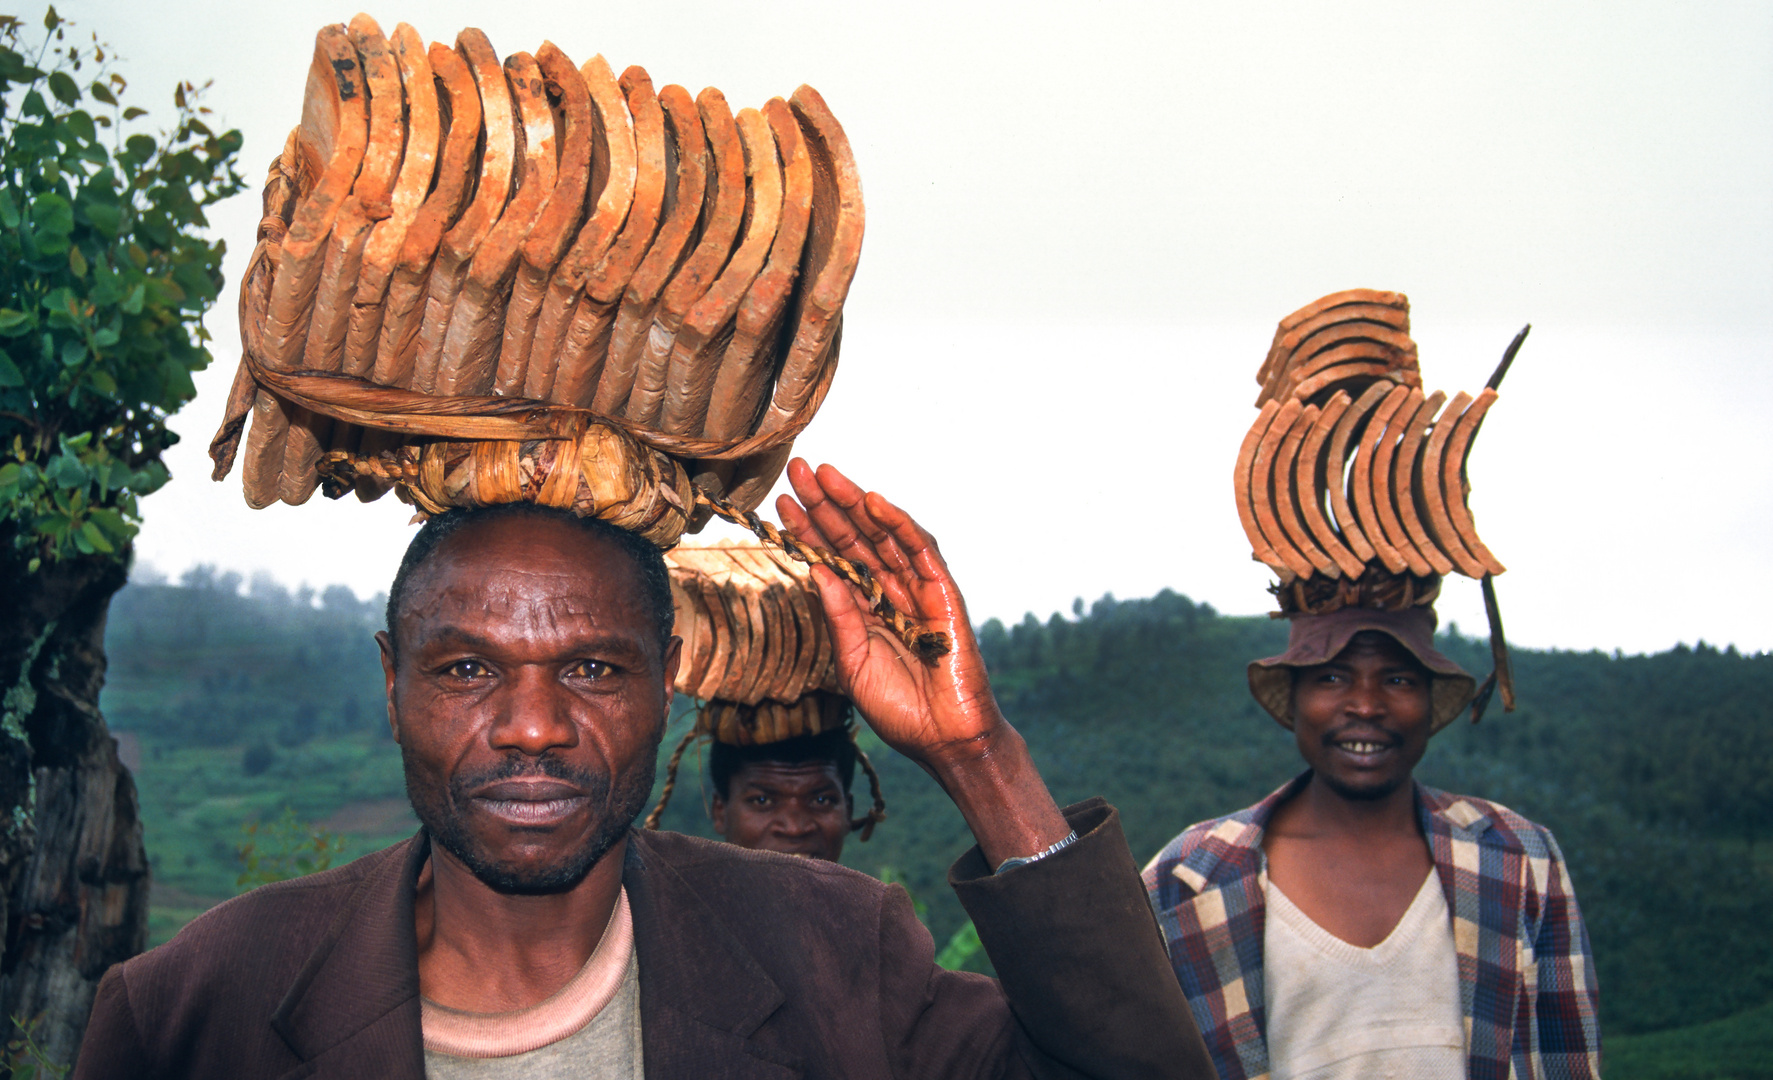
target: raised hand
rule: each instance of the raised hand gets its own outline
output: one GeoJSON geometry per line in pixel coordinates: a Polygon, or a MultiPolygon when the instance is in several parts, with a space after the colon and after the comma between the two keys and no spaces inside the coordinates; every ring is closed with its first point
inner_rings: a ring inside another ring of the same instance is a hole
{"type": "Polygon", "coordinates": [[[922,661],[868,609],[865,596],[826,568],[815,566],[813,572],[832,631],[837,670],[843,688],[885,742],[916,760],[977,752],[979,740],[1002,723],[966,613],[964,601],[932,537],[907,514],[877,493],[866,493],[830,464],[813,471],[803,459],[794,459],[787,472],[800,502],[783,495],[776,506],[785,526],[796,538],[822,546],[869,569],[896,608],[927,628],[948,633],[952,649],[932,663],[922,661]]]}
{"type": "Polygon", "coordinates": [[[825,567],[812,569],[832,633],[841,687],[884,742],[925,767],[955,799],[991,862],[1040,850],[1070,831],[1027,755],[1026,746],[997,708],[961,595],[931,535],[879,493],[865,492],[830,464],[814,469],[798,457],[788,464],[788,477],[799,501],[783,495],[776,507],[787,530],[802,541],[819,545],[869,569],[897,609],[931,629],[948,633],[952,650],[930,663],[920,659],[870,610],[862,593],[825,567]]]}

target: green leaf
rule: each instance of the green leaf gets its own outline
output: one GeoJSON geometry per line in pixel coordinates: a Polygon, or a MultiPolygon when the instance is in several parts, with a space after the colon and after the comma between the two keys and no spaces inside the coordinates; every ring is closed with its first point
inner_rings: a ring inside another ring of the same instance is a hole
{"type": "Polygon", "coordinates": [[[87,375],[91,385],[106,396],[115,397],[117,392],[116,380],[107,372],[96,368],[87,375]]]}
{"type": "Polygon", "coordinates": [[[89,269],[87,261],[77,246],[70,246],[69,251],[69,266],[71,271],[77,279],[84,279],[89,269]]]}
{"type": "Polygon", "coordinates": [[[147,110],[135,106],[131,106],[124,109],[122,116],[126,120],[131,120],[141,116],[147,115],[147,110]]]}
{"type": "Polygon", "coordinates": [[[0,466],[0,487],[13,487],[18,484],[22,471],[21,466],[13,461],[0,466]]]}
{"type": "Polygon", "coordinates": [[[78,339],[70,339],[63,343],[60,352],[61,362],[68,367],[74,367],[86,359],[88,352],[86,344],[78,339]]]}
{"type": "Polygon", "coordinates": [[[103,507],[93,509],[89,514],[89,519],[99,524],[109,537],[126,540],[134,531],[134,527],[117,511],[103,507]]]}
{"type": "Polygon", "coordinates": [[[89,91],[95,99],[114,106],[118,104],[117,100],[109,88],[101,81],[94,81],[91,85],[89,91]]]}
{"type": "Polygon", "coordinates": [[[174,361],[169,360],[162,365],[165,393],[168,399],[182,403],[195,396],[195,388],[187,369],[174,361]]]}
{"type": "Polygon", "coordinates": [[[63,123],[66,130],[74,135],[78,140],[88,143],[96,142],[96,132],[91,115],[83,110],[74,110],[64,118],[63,123]]]}
{"type": "Polygon", "coordinates": [[[138,315],[142,311],[146,291],[144,283],[138,282],[129,292],[120,305],[120,310],[129,315],[138,315]]]}
{"type": "Polygon", "coordinates": [[[48,80],[48,85],[51,92],[58,100],[67,105],[73,105],[80,99],[80,93],[72,77],[65,72],[57,70],[50,73],[48,80]]]}
{"type": "Polygon", "coordinates": [[[30,215],[33,226],[38,233],[47,233],[65,237],[73,232],[74,222],[72,207],[66,199],[56,193],[48,192],[36,196],[30,203],[30,215]]]}
{"type": "MultiPolygon", "coordinates": [[[[71,243],[69,233],[37,232],[32,235],[32,246],[35,253],[32,257],[51,257],[58,256],[65,252],[71,243]]],[[[25,236],[25,229],[21,227],[20,236],[25,236]]]]}
{"type": "Polygon", "coordinates": [[[11,188],[0,188],[0,224],[9,229],[17,228],[20,220],[19,211],[11,188]]]}
{"type": "Polygon", "coordinates": [[[90,547],[101,553],[110,554],[114,552],[114,548],[96,523],[89,520],[82,525],[79,535],[84,537],[90,547]]]}
{"type": "Polygon", "coordinates": [[[147,283],[151,297],[156,304],[170,306],[177,305],[185,299],[185,292],[180,286],[170,279],[163,280],[150,278],[147,283]]]}
{"type": "Polygon", "coordinates": [[[125,148],[128,153],[139,161],[144,163],[152,159],[158,147],[154,139],[148,135],[136,134],[125,140],[125,148]]]}
{"type": "Polygon", "coordinates": [[[44,25],[46,29],[52,31],[56,30],[62,21],[58,15],[52,4],[48,9],[44,19],[44,25]]]}
{"type": "Polygon", "coordinates": [[[6,308],[0,308],[0,333],[9,336],[14,336],[29,329],[30,317],[28,313],[6,308]]]}
{"type": "Polygon", "coordinates": [[[0,353],[0,388],[10,388],[24,385],[24,380],[21,373],[10,357],[0,353]]]}
{"type": "Polygon", "coordinates": [[[120,206],[94,202],[85,208],[86,216],[96,230],[108,238],[115,239],[122,230],[123,210],[120,206]]]}
{"type": "Polygon", "coordinates": [[[89,481],[90,477],[86,468],[74,455],[63,453],[51,459],[44,469],[45,475],[54,485],[65,488],[81,488],[89,481]]]}

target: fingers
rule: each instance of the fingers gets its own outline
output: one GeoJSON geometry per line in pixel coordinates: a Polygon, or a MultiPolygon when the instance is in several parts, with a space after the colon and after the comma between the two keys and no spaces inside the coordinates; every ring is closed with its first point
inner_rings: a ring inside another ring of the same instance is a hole
{"type": "Polygon", "coordinates": [[[776,504],[777,513],[786,532],[805,543],[828,547],[828,543],[812,522],[800,504],[791,497],[785,494],[778,497],[776,504]]]}
{"type": "Polygon", "coordinates": [[[886,530],[871,518],[865,504],[865,493],[838,470],[828,465],[821,466],[816,473],[800,458],[790,463],[789,478],[812,525],[830,550],[864,566],[878,577],[885,577],[884,571],[903,571],[909,568],[909,561],[886,530]]]}
{"type": "Polygon", "coordinates": [[[891,531],[876,519],[870,508],[871,493],[865,492],[833,466],[821,465],[817,474],[832,501],[841,506],[854,526],[873,548],[881,563],[897,571],[910,570],[911,562],[891,531]]]}
{"type": "Polygon", "coordinates": [[[801,502],[782,497],[776,506],[790,532],[804,541],[818,543],[853,562],[864,566],[880,584],[897,610],[913,616],[927,605],[919,603],[912,590],[920,580],[943,583],[945,593],[954,591],[932,537],[901,510],[880,495],[865,492],[835,467],[823,464],[815,472],[804,459],[796,458],[789,463],[788,478],[801,502]]]}
{"type": "Polygon", "coordinates": [[[925,530],[908,514],[885,497],[876,492],[869,492],[865,500],[870,520],[878,523],[888,534],[889,540],[902,557],[909,553],[905,565],[927,581],[948,581],[949,573],[934,537],[925,530]]]}
{"type": "Polygon", "coordinates": [[[905,567],[902,553],[885,549],[875,542],[877,538],[885,538],[885,532],[868,514],[865,504],[865,492],[832,466],[822,465],[812,477],[823,497],[816,502],[808,504],[808,510],[818,527],[835,545],[833,550],[876,571],[889,567],[896,570],[905,567]]]}

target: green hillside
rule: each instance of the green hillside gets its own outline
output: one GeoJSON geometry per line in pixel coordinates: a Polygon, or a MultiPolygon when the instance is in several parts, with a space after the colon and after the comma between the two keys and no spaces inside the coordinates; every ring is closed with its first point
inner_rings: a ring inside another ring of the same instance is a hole
{"type": "MultiPolygon", "coordinates": [[[[1493,798],[1553,828],[1568,858],[1598,957],[1607,1035],[1660,1032],[1742,1015],[1729,1030],[1773,1051],[1765,1007],[1773,1000],[1773,860],[1773,750],[1767,738],[1773,659],[1697,645],[1646,657],[1522,650],[1514,654],[1521,709],[1439,734],[1419,774],[1425,783],[1493,798]]],[[[388,739],[375,646],[380,602],[360,603],[344,588],[293,596],[261,581],[241,596],[237,581],[196,573],[183,586],[131,585],[115,600],[108,638],[112,666],[103,708],[137,768],[155,882],[153,931],[160,941],[207,905],[234,894],[244,822],[275,817],[286,807],[345,836],[346,859],[410,834],[396,746],[388,739]]],[[[1300,768],[1288,735],[1254,705],[1244,684],[1244,663],[1282,648],[1285,624],[1264,618],[1226,617],[1168,591],[1150,599],[1078,605],[1073,617],[981,628],[999,697],[1062,802],[1102,793],[1120,807],[1134,854],[1142,862],[1187,824],[1249,805],[1300,768]]],[[[947,864],[971,842],[957,813],[922,771],[876,746],[890,814],[870,844],[850,843],[844,861],[871,874],[891,867],[927,904],[931,929],[944,941],[964,920],[943,882],[947,864]]],[[[685,775],[665,825],[707,835],[694,776],[685,775]]],[[[1489,670],[1484,643],[1443,634],[1443,647],[1477,674],[1489,670]]],[[[1644,1071],[1622,1060],[1620,1076],[1714,1075],[1644,1071]]]]}

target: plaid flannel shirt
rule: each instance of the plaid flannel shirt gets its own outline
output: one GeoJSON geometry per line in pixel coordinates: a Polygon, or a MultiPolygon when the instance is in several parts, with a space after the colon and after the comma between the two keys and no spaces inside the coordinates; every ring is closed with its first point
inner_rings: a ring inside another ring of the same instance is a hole
{"type": "MultiPolygon", "coordinates": [[[[1598,989],[1589,942],[1559,847],[1549,831],[1496,804],[1415,785],[1416,805],[1453,921],[1468,1053],[1467,1075],[1475,1080],[1591,1078],[1599,1075],[1598,989]]],[[[1268,1076],[1263,958],[1266,861],[1260,844],[1273,809],[1309,781],[1309,771],[1247,810],[1193,826],[1167,845],[1144,870],[1144,880],[1168,945],[1170,958],[1222,1080],[1259,1080],[1268,1076]]]]}

